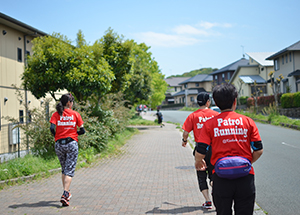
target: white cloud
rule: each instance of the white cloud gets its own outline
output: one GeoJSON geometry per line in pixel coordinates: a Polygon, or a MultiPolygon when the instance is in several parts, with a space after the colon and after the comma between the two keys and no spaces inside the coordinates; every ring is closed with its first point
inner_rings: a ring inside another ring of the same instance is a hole
{"type": "Polygon", "coordinates": [[[200,35],[207,36],[210,34],[207,31],[200,29],[195,28],[195,27],[188,25],[182,25],[178,26],[173,29],[175,33],[180,34],[185,34],[200,35]]]}
{"type": "Polygon", "coordinates": [[[206,29],[210,29],[214,27],[216,27],[229,28],[233,26],[232,24],[228,23],[216,23],[206,22],[202,21],[198,26],[199,26],[206,29]]]}
{"type": "Polygon", "coordinates": [[[151,32],[143,32],[138,35],[139,39],[146,43],[146,44],[151,46],[168,47],[177,47],[181,46],[192,45],[199,42],[199,39],[197,39],[192,37],[180,35],[175,35],[159,33],[151,32]]]}
{"type": "Polygon", "coordinates": [[[198,24],[194,26],[190,25],[179,25],[172,29],[173,34],[160,33],[152,32],[143,32],[136,35],[139,40],[140,41],[144,42],[148,45],[152,46],[167,47],[176,47],[193,45],[200,42],[204,40],[203,38],[220,36],[221,33],[212,29],[215,28],[229,28],[234,25],[227,23],[217,23],[205,22],[203,21],[198,24]]]}

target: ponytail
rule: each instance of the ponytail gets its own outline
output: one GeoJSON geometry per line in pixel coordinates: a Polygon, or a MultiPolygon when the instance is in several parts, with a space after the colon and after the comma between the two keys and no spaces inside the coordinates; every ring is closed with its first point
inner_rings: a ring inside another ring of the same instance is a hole
{"type": "Polygon", "coordinates": [[[59,102],[56,107],[56,109],[59,115],[62,116],[64,109],[64,105],[63,107],[62,102],[59,102]]]}
{"type": "Polygon", "coordinates": [[[56,109],[60,116],[62,116],[64,109],[64,108],[69,101],[72,102],[74,101],[74,98],[71,93],[67,93],[67,94],[62,95],[60,99],[60,102],[57,104],[56,109]]]}

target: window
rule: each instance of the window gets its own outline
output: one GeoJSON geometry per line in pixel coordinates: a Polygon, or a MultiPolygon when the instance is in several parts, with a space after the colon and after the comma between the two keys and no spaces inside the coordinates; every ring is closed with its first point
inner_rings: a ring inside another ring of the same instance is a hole
{"type": "Polygon", "coordinates": [[[278,58],[274,60],[274,67],[275,71],[279,70],[279,65],[278,58]]]}
{"type": "Polygon", "coordinates": [[[187,84],[184,84],[184,87],[187,88],[187,84]]]}
{"type": "Polygon", "coordinates": [[[286,53],[286,63],[288,63],[288,55],[286,53]]]}
{"type": "Polygon", "coordinates": [[[177,87],[174,87],[175,92],[177,92],[177,87]]]}
{"type": "Polygon", "coordinates": [[[23,124],[24,122],[24,111],[23,110],[19,110],[19,120],[20,124],[23,124]]]}
{"type": "Polygon", "coordinates": [[[284,56],[282,56],[282,64],[284,64],[284,56]]]}
{"type": "Polygon", "coordinates": [[[18,62],[22,62],[22,49],[18,48],[17,51],[17,53],[18,57],[17,55],[18,59],[17,57],[18,62]]]}
{"type": "Polygon", "coordinates": [[[225,79],[225,74],[223,72],[222,76],[222,80],[224,83],[225,79]]]}
{"type": "Polygon", "coordinates": [[[190,101],[193,102],[194,102],[194,97],[190,97],[190,101]]]}
{"type": "Polygon", "coordinates": [[[195,86],[198,87],[199,87],[199,83],[195,83],[195,86]]]}
{"type": "Polygon", "coordinates": [[[217,80],[217,75],[216,76],[215,74],[214,79],[217,80]]]}
{"type": "Polygon", "coordinates": [[[230,72],[228,72],[227,75],[227,79],[230,80],[231,76],[230,72]]]}
{"type": "Polygon", "coordinates": [[[30,56],[30,51],[26,51],[27,56],[30,56]]]}
{"type": "Polygon", "coordinates": [[[28,111],[28,123],[31,123],[32,119],[31,111],[28,111]]]}
{"type": "Polygon", "coordinates": [[[292,60],[292,53],[290,51],[289,55],[290,63],[292,60]]]}

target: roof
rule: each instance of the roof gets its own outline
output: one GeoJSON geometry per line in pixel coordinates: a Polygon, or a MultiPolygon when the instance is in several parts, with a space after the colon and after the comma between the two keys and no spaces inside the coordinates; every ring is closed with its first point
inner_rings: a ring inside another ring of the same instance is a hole
{"type": "Polygon", "coordinates": [[[2,24],[8,26],[24,33],[28,35],[35,36],[33,35],[40,36],[44,36],[48,35],[48,34],[30,26],[13,18],[2,13],[0,13],[0,24],[2,24]]]}
{"type": "Polygon", "coordinates": [[[300,41],[297,42],[290,46],[272,55],[265,59],[268,60],[272,60],[276,58],[280,55],[286,52],[291,51],[300,51],[300,41]]]}
{"type": "Polygon", "coordinates": [[[228,71],[235,71],[238,67],[243,66],[249,65],[249,60],[245,59],[246,58],[241,58],[241,59],[230,64],[218,70],[211,73],[209,74],[212,75],[222,73],[228,71]]]}
{"type": "Polygon", "coordinates": [[[185,95],[185,90],[187,90],[187,95],[196,95],[200,93],[201,92],[205,92],[207,91],[203,88],[189,88],[191,89],[186,89],[179,92],[173,95],[173,97],[183,95],[185,95]]]}
{"type": "Polygon", "coordinates": [[[165,79],[166,83],[170,86],[173,87],[180,86],[179,83],[184,81],[190,78],[191,77],[171,77],[173,78],[169,78],[165,79]]]}
{"type": "Polygon", "coordinates": [[[257,84],[263,84],[268,82],[260,76],[258,75],[243,75],[238,77],[243,80],[243,82],[247,84],[254,83],[255,80],[257,84]]]}
{"type": "Polygon", "coordinates": [[[258,63],[263,66],[273,66],[274,64],[275,63],[271,60],[266,60],[267,57],[274,54],[274,52],[255,52],[251,53],[246,53],[247,55],[253,59],[258,63]]]}
{"type": "Polygon", "coordinates": [[[300,70],[297,70],[288,74],[288,77],[295,76],[296,76],[300,75],[300,70]]]}
{"type": "Polygon", "coordinates": [[[187,83],[203,82],[207,81],[211,81],[213,80],[212,76],[211,76],[207,74],[199,74],[195,76],[179,83],[181,85],[187,83]]]}

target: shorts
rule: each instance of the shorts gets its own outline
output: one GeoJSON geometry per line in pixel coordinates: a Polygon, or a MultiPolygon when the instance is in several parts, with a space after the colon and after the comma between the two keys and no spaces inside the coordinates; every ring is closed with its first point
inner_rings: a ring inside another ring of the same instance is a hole
{"type": "Polygon", "coordinates": [[[74,176],[76,166],[78,155],[78,145],[77,141],[74,140],[66,144],[62,144],[57,141],[55,144],[55,149],[56,155],[57,155],[61,165],[62,170],[62,174],[72,177],[74,176]]]}

